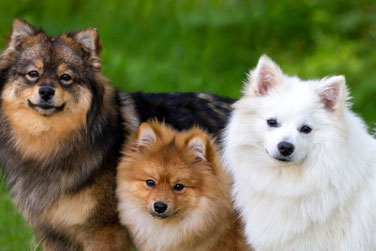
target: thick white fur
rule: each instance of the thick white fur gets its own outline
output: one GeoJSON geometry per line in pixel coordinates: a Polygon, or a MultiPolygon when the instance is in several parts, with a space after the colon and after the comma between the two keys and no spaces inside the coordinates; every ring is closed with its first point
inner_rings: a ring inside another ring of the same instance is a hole
{"type": "Polygon", "coordinates": [[[246,227],[247,242],[257,250],[338,251],[376,250],[376,140],[368,134],[364,122],[351,111],[348,102],[344,76],[338,76],[317,80],[303,81],[298,78],[284,75],[278,66],[267,57],[262,56],[256,68],[249,74],[249,80],[244,89],[244,96],[234,105],[235,109],[225,132],[224,149],[224,157],[227,169],[234,177],[233,197],[246,227]],[[281,141],[287,141],[295,145],[295,150],[292,156],[292,163],[281,162],[273,158],[278,152],[275,146],[281,141]],[[280,124],[277,128],[269,127],[265,121],[271,118],[277,119],[280,124]],[[312,130],[309,134],[300,133],[299,129],[303,124],[311,126],[312,130]]]}

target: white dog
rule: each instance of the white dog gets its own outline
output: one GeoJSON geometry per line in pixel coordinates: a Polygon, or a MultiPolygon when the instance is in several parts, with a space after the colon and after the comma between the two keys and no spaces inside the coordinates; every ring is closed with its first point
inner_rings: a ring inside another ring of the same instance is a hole
{"type": "Polygon", "coordinates": [[[324,251],[350,250],[355,251],[376,250],[376,140],[368,134],[366,126],[361,119],[351,111],[344,77],[336,76],[315,80],[303,81],[298,78],[285,75],[278,66],[266,56],[261,56],[257,66],[250,74],[244,90],[244,97],[235,103],[231,120],[225,132],[224,155],[226,166],[234,178],[233,197],[245,224],[245,229],[248,242],[255,250],[324,251]]]}

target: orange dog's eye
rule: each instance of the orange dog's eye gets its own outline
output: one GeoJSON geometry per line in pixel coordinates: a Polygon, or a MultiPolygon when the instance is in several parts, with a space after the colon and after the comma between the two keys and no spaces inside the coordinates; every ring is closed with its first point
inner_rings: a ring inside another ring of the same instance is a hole
{"type": "Polygon", "coordinates": [[[177,184],[172,188],[176,191],[182,191],[184,189],[184,185],[179,183],[177,184]]]}
{"type": "Polygon", "coordinates": [[[146,184],[147,186],[152,188],[155,187],[155,182],[154,181],[149,179],[150,180],[146,180],[146,184]]]}
{"type": "Polygon", "coordinates": [[[30,77],[28,78],[35,79],[39,77],[39,75],[38,71],[34,70],[31,71],[26,74],[30,77]]]}

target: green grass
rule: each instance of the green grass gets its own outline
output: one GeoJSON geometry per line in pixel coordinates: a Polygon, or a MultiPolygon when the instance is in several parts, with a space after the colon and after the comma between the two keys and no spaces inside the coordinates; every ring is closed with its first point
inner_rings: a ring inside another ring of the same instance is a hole
{"type": "Polygon", "coordinates": [[[4,190],[5,184],[2,178],[0,181],[0,251],[8,251],[31,250],[31,248],[36,246],[36,242],[33,236],[32,230],[27,227],[25,222],[21,216],[19,212],[12,203],[8,191],[4,190]]]}
{"type": "MultiPolygon", "coordinates": [[[[376,3],[372,0],[273,0],[267,1],[255,0],[251,1],[237,0],[113,0],[109,1],[97,0],[65,0],[45,1],[17,0],[0,2],[0,49],[4,48],[4,42],[13,18],[20,17],[43,29],[49,34],[54,35],[91,26],[98,27],[104,47],[102,58],[104,74],[111,79],[114,86],[124,91],[136,91],[140,90],[157,92],[186,91],[206,91],[233,97],[239,97],[241,87],[247,71],[255,65],[260,55],[266,53],[279,63],[284,71],[305,78],[318,78],[328,75],[345,74],[353,96],[354,110],[358,113],[371,125],[376,121],[376,15],[376,3]]],[[[0,189],[0,250],[27,250],[32,239],[31,231],[26,226],[11,203],[7,192],[0,189]]]]}

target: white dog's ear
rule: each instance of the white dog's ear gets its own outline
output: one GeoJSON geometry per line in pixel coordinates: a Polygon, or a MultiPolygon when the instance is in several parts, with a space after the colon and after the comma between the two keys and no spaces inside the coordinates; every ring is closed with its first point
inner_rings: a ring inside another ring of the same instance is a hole
{"type": "Polygon", "coordinates": [[[345,82],[345,77],[343,76],[332,76],[334,77],[325,78],[320,81],[318,88],[318,93],[326,109],[330,111],[335,111],[339,110],[344,106],[347,99],[347,91],[345,82]]]}
{"type": "Polygon", "coordinates": [[[155,132],[151,125],[147,123],[142,123],[139,128],[137,134],[137,145],[140,146],[149,146],[155,143],[157,139],[156,133],[155,132]]]}
{"type": "Polygon", "coordinates": [[[207,146],[208,140],[209,140],[207,135],[203,133],[202,133],[192,137],[188,142],[188,149],[200,159],[206,161],[207,159],[206,154],[207,150],[207,146]]]}
{"type": "Polygon", "coordinates": [[[267,94],[269,90],[282,81],[283,73],[278,65],[265,55],[261,56],[255,69],[251,70],[251,71],[248,75],[248,80],[245,87],[245,94],[253,96],[262,96],[267,94]]]}

